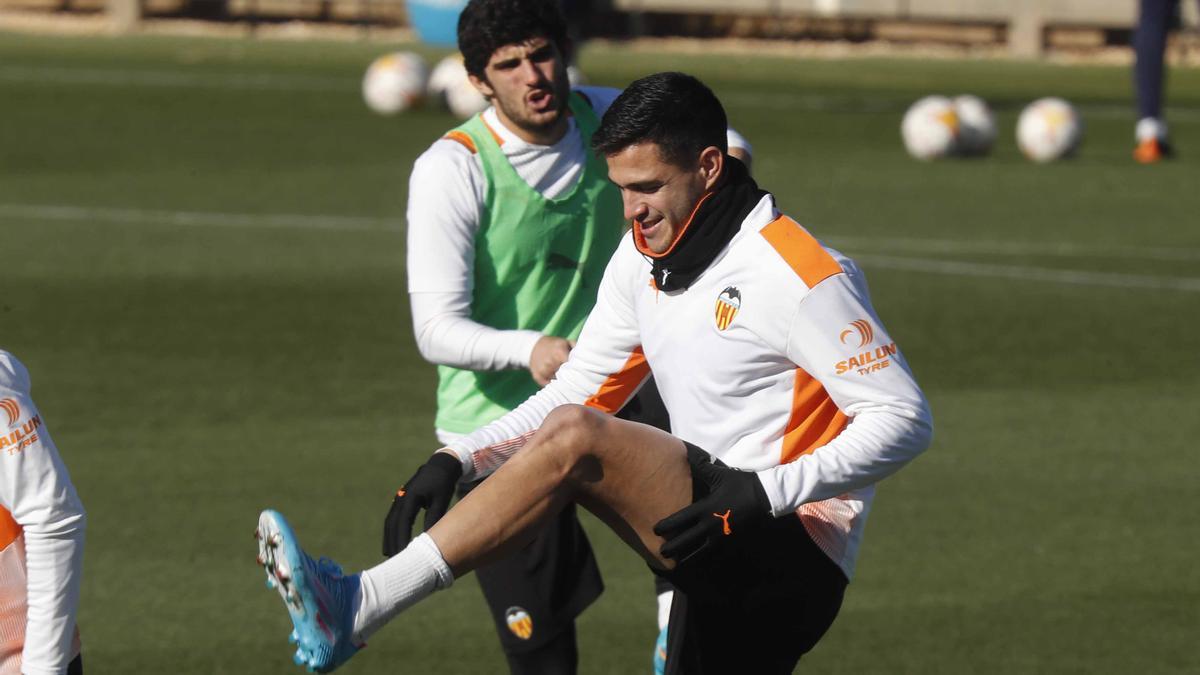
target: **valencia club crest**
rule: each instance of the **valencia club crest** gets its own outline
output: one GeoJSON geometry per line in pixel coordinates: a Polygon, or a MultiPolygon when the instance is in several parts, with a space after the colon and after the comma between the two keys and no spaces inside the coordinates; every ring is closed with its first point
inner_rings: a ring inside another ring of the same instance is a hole
{"type": "Polygon", "coordinates": [[[715,314],[716,324],[719,330],[723,331],[727,329],[739,311],[741,302],[741,295],[739,291],[736,287],[731,286],[725,288],[718,297],[716,304],[715,314]]]}

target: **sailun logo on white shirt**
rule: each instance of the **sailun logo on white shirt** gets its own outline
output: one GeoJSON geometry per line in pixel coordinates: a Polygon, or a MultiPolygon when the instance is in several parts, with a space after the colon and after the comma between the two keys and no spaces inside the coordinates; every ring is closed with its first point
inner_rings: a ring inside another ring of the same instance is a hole
{"type": "MultiPolygon", "coordinates": [[[[860,352],[850,358],[835,363],[835,373],[841,375],[852,371],[860,375],[866,375],[889,367],[892,363],[891,358],[897,354],[897,348],[894,342],[860,352]]],[[[875,336],[873,326],[865,318],[850,322],[839,334],[839,341],[844,345],[851,346],[856,349],[862,349],[874,342],[875,336]]]]}
{"type": "Polygon", "coordinates": [[[863,347],[873,341],[874,335],[873,329],[870,323],[866,320],[860,319],[850,323],[848,328],[844,329],[839,336],[839,341],[843,344],[849,344],[857,335],[858,339],[857,347],[863,347]]]}
{"type": "Polygon", "coordinates": [[[20,425],[21,409],[15,398],[0,399],[0,408],[7,420],[7,427],[10,431],[0,437],[0,451],[4,451],[11,455],[18,453],[38,441],[39,437],[37,432],[42,424],[40,417],[36,415],[20,425]]]}
{"type": "Polygon", "coordinates": [[[16,425],[20,417],[20,408],[18,403],[11,398],[0,399],[0,411],[3,411],[7,417],[7,427],[11,428],[16,425]]]}

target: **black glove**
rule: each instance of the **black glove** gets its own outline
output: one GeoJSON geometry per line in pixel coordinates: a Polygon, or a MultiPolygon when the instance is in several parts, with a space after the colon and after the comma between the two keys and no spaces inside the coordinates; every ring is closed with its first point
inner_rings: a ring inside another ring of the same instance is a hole
{"type": "Polygon", "coordinates": [[[770,504],[763,487],[755,473],[741,471],[714,464],[706,453],[689,446],[687,458],[694,480],[708,487],[709,494],[654,525],[654,533],[666,539],[660,551],[662,556],[682,562],[702,552],[731,541],[738,541],[738,536],[743,535],[770,521],[772,517],[770,504]]]}
{"type": "Polygon", "coordinates": [[[444,452],[437,452],[423,465],[414,474],[397,493],[384,524],[382,549],[385,556],[390,557],[404,549],[410,542],[415,521],[420,510],[425,509],[424,529],[428,531],[446,512],[463,469],[457,456],[444,452]]]}

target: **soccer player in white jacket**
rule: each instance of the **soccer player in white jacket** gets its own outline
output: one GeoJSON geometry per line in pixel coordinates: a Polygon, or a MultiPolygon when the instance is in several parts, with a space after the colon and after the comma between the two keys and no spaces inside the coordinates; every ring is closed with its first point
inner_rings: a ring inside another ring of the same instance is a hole
{"type": "MultiPolygon", "coordinates": [[[[543,0],[472,0],[463,8],[457,28],[464,65],[491,107],[439,138],[415,162],[410,179],[407,216],[407,274],[416,343],[423,357],[439,366],[436,425],[437,441],[446,444],[505,415],[550,381],[565,359],[596,299],[596,290],[607,264],[627,228],[618,189],[608,181],[605,161],[590,150],[591,135],[620,90],[607,87],[570,87],[566,66],[570,53],[567,26],[555,2],[543,0]]],[[[600,594],[603,584],[588,539],[571,506],[545,524],[536,538],[514,555],[475,571],[512,675],[570,674],[577,671],[576,618],[600,594]]],[[[439,464],[422,466],[420,482],[439,472],[441,489],[425,504],[397,497],[385,519],[383,553],[391,557],[408,545],[413,511],[424,506],[431,524],[449,506],[461,466],[446,455],[439,464]]],[[[668,429],[662,407],[651,383],[620,414],[624,418],[668,429]]],[[[749,144],[731,128],[727,133],[730,155],[749,158],[749,144]]],[[[669,606],[669,593],[660,592],[659,606],[669,606]]]]}
{"type": "Polygon", "coordinates": [[[79,636],[76,623],[82,568],[85,521],[84,509],[38,409],[30,397],[30,376],[24,365],[11,354],[0,349],[0,675],[76,675],[82,673],[79,636]]]}
{"type": "MultiPolygon", "coordinates": [[[[605,521],[652,569],[680,589],[670,613],[667,673],[789,673],[834,621],[854,567],[876,485],[927,448],[933,431],[928,405],[903,357],[872,308],[863,274],[851,260],[823,246],[801,226],[777,210],[773,196],[759,189],[741,164],[726,154],[725,112],[711,91],[696,79],[679,73],[659,73],[631,84],[609,107],[591,143],[607,160],[609,179],[619,187],[632,231],[613,256],[577,345],[554,381],[511,413],[438,451],[457,457],[466,476],[493,475],[400,554],[360,574],[348,575],[305,554],[282,515],[270,510],[259,515],[261,561],[287,602],[299,644],[298,661],[324,671],[336,668],[397,613],[488,561],[522,546],[539,524],[573,501],[605,521]],[[653,371],[671,420],[672,434],[611,417],[653,371]]],[[[424,504],[439,487],[417,476],[404,488],[404,498],[424,504]]]]}

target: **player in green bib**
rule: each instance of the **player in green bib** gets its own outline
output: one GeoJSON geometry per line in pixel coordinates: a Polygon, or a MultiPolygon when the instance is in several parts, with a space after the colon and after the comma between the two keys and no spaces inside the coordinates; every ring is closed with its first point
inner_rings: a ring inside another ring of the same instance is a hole
{"type": "MultiPolygon", "coordinates": [[[[449,138],[466,138],[477,151],[485,186],[473,261],[474,283],[470,319],[487,327],[531,330],[572,340],[576,338],[592,306],[602,273],[624,230],[619,192],[607,179],[607,168],[593,153],[585,153],[578,181],[554,199],[535,190],[513,167],[482,116],[475,116],[456,129],[449,138]]],[[[538,383],[524,370],[477,370],[439,364],[437,429],[466,434],[502,416],[538,390],[538,383]]],[[[581,93],[570,93],[567,106],[581,142],[586,143],[598,125],[598,117],[581,93]]]]}
{"type": "MultiPolygon", "coordinates": [[[[426,359],[438,365],[436,431],[443,444],[503,416],[548,382],[566,358],[594,302],[600,278],[625,229],[620,194],[607,179],[607,165],[588,150],[603,111],[619,91],[592,87],[572,93],[565,71],[568,49],[565,24],[553,3],[530,0],[484,0],[468,3],[459,21],[459,40],[468,74],[493,106],[440,138],[416,161],[410,181],[408,212],[408,275],[417,344],[426,359]]],[[[519,554],[480,569],[478,576],[512,674],[576,673],[578,659],[574,619],[602,592],[603,584],[589,543],[571,507],[519,554]]],[[[442,460],[425,466],[404,485],[407,494],[423,494],[427,485],[436,485],[434,521],[450,498],[463,467],[442,460]]],[[[385,526],[384,554],[392,555],[407,545],[406,512],[417,504],[398,497],[385,526]]]]}

